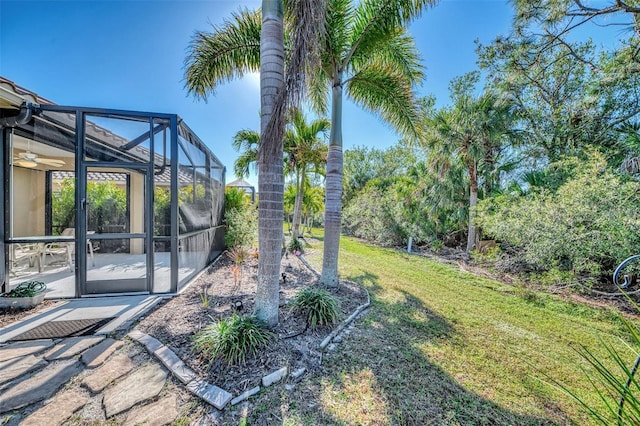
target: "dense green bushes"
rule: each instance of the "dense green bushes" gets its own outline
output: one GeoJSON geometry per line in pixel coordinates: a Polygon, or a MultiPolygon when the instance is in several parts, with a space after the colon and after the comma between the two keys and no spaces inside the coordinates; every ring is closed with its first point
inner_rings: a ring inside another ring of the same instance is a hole
{"type": "Polygon", "coordinates": [[[343,232],[348,235],[356,236],[385,246],[404,245],[411,236],[415,244],[430,241],[431,231],[422,200],[413,197],[411,193],[416,188],[409,179],[396,179],[384,182],[376,180],[372,181],[353,197],[343,211],[343,232]]]}
{"type": "Polygon", "coordinates": [[[236,188],[228,188],[225,192],[225,221],[227,227],[225,237],[225,241],[228,248],[245,247],[252,246],[257,237],[258,221],[258,214],[256,206],[252,204],[249,198],[243,191],[236,188]]]}
{"type": "Polygon", "coordinates": [[[555,193],[544,190],[526,196],[504,195],[482,201],[479,206],[478,220],[485,232],[514,249],[534,270],[543,271],[554,269],[569,271],[576,275],[586,276],[595,279],[605,274],[608,278],[616,265],[627,257],[638,252],[640,245],[640,185],[633,181],[628,181],[606,169],[606,163],[601,155],[594,154],[590,161],[581,163],[574,159],[563,162],[563,167],[574,170],[574,175],[561,185],[555,193]]]}

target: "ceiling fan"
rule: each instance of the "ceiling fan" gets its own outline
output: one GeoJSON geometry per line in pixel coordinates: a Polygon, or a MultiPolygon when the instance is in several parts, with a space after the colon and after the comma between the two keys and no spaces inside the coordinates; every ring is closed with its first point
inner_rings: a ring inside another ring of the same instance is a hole
{"type": "Polygon", "coordinates": [[[29,151],[19,153],[14,159],[12,164],[27,168],[34,168],[41,164],[48,165],[54,167],[62,167],[65,163],[64,161],[55,159],[47,158],[41,158],[36,154],[29,151]]]}

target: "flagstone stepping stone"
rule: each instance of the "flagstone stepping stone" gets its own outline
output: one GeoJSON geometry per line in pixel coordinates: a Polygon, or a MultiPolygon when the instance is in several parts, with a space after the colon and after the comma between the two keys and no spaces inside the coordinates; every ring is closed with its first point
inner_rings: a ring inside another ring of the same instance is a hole
{"type": "Polygon", "coordinates": [[[15,358],[31,354],[35,354],[45,350],[54,345],[53,339],[42,339],[44,340],[39,340],[19,342],[11,343],[0,348],[0,361],[4,361],[15,358]]]}
{"type": "Polygon", "coordinates": [[[124,424],[125,426],[132,425],[158,426],[170,424],[177,418],[179,413],[177,409],[177,399],[175,395],[171,395],[151,404],[136,408],[129,412],[124,424]]]}
{"type": "Polygon", "coordinates": [[[0,363],[0,384],[4,383],[19,377],[28,372],[34,370],[41,368],[47,365],[49,363],[40,357],[36,357],[33,355],[28,355],[23,357],[11,359],[0,363]]]}
{"type": "Polygon", "coordinates": [[[104,336],[95,336],[87,337],[81,336],[79,337],[74,337],[66,338],[48,351],[44,357],[47,360],[59,360],[73,357],[78,354],[104,340],[104,336]]]}
{"type": "Polygon", "coordinates": [[[122,341],[111,339],[113,338],[107,338],[84,352],[81,357],[82,362],[89,368],[95,368],[103,364],[106,359],[124,344],[122,341]]]}
{"type": "Polygon", "coordinates": [[[24,380],[9,388],[0,396],[0,413],[2,413],[22,407],[48,398],[59,388],[82,370],[82,364],[74,360],[69,360],[56,363],[49,366],[28,379],[24,380]]]}
{"type": "Polygon", "coordinates": [[[103,405],[104,405],[106,416],[108,418],[125,411],[138,403],[154,397],[158,395],[162,389],[167,379],[168,374],[162,367],[155,363],[150,363],[131,373],[121,381],[110,387],[104,393],[103,405]]]}
{"type": "Polygon", "coordinates": [[[94,373],[84,378],[83,383],[92,393],[98,393],[114,381],[128,373],[133,369],[134,365],[130,358],[125,354],[118,354],[96,369],[94,373]]]}
{"type": "Polygon", "coordinates": [[[86,393],[71,389],[62,392],[58,394],[45,405],[30,415],[19,424],[22,426],[40,426],[44,425],[51,426],[57,426],[62,424],[73,415],[73,413],[83,407],[88,402],[89,397],[86,393]]]}

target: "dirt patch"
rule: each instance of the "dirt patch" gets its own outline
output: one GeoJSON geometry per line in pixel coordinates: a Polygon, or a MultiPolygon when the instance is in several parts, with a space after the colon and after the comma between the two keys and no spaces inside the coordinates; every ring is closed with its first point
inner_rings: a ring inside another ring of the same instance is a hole
{"type": "MultiPolygon", "coordinates": [[[[245,365],[229,366],[224,362],[204,358],[194,348],[192,338],[200,330],[214,321],[231,315],[236,308],[241,315],[249,315],[253,310],[257,279],[257,259],[250,258],[241,266],[241,277],[237,281],[233,271],[234,263],[224,255],[184,292],[169,300],[138,323],[135,328],[156,338],[169,347],[191,368],[202,378],[236,395],[259,385],[263,376],[287,365],[291,371],[304,367],[311,372],[319,370],[321,357],[319,345],[331,330],[328,326],[305,331],[296,337],[285,338],[305,330],[305,319],[290,312],[289,303],[299,290],[318,283],[317,276],[304,265],[296,256],[289,255],[282,259],[281,271],[279,324],[273,331],[279,336],[259,356],[248,359],[245,365]]],[[[358,306],[366,302],[366,294],[363,289],[354,284],[342,282],[338,288],[328,290],[339,300],[340,320],[347,318],[358,306]]]]}

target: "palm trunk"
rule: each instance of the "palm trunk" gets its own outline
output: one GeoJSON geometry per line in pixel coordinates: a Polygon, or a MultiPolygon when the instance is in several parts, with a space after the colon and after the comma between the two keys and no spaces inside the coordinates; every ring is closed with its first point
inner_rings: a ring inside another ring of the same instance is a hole
{"type": "Polygon", "coordinates": [[[297,189],[295,201],[294,205],[293,224],[292,239],[297,239],[300,234],[300,227],[302,215],[302,207],[304,192],[305,179],[306,171],[304,167],[298,167],[302,169],[302,173],[297,178],[297,189]]]}
{"type": "Polygon", "coordinates": [[[324,249],[321,282],[330,287],[336,287],[338,283],[338,260],[341,225],[341,204],[343,169],[342,136],[342,87],[341,82],[342,76],[339,72],[337,78],[333,85],[332,94],[331,128],[326,168],[326,187],[324,249]]]}
{"type": "Polygon", "coordinates": [[[278,325],[279,289],[279,278],[281,258],[281,247],[283,239],[283,218],[284,214],[283,199],[284,184],[283,167],[283,151],[282,138],[267,134],[266,129],[273,112],[276,97],[279,90],[283,90],[284,72],[283,23],[283,9],[282,0],[262,0],[262,24],[260,48],[261,120],[261,128],[259,168],[259,253],[258,280],[255,301],[255,315],[271,327],[278,325]]]}
{"type": "Polygon", "coordinates": [[[477,168],[475,162],[469,165],[470,191],[469,205],[468,234],[467,246],[466,250],[469,254],[476,244],[477,232],[475,224],[475,210],[478,200],[478,191],[477,168]]]}

